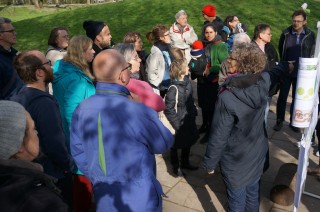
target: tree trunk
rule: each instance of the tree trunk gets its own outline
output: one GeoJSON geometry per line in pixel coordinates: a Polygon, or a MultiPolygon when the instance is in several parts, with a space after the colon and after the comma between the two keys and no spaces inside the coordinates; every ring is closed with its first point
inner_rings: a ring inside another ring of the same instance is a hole
{"type": "Polygon", "coordinates": [[[33,2],[36,8],[39,9],[40,8],[39,4],[39,0],[33,0],[33,2]]]}
{"type": "Polygon", "coordinates": [[[87,4],[91,4],[91,1],[89,0],[87,0],[87,4]]]}

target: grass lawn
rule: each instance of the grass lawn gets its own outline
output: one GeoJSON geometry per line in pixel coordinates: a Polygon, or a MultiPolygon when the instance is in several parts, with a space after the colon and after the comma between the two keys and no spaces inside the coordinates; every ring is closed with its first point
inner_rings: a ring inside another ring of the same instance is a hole
{"type": "MultiPolygon", "coordinates": [[[[259,23],[267,23],[271,25],[273,34],[272,43],[277,48],[280,32],[291,24],[291,16],[294,10],[299,9],[302,4],[306,0],[297,0],[293,1],[283,0],[267,0],[263,1],[251,0],[240,0],[236,2],[229,0],[218,0],[214,1],[202,0],[125,0],[117,3],[110,3],[87,6],[83,5],[65,8],[44,8],[40,10],[36,10],[31,7],[11,7],[0,10],[0,16],[4,16],[12,19],[18,34],[18,42],[15,46],[18,50],[39,49],[43,51],[47,50],[47,41],[50,30],[56,26],[62,25],[68,27],[72,35],[85,34],[82,25],[83,21],[88,19],[97,20],[103,20],[109,25],[113,39],[116,43],[121,42],[125,33],[131,31],[137,31],[144,35],[151,30],[154,25],[161,23],[170,26],[175,21],[174,16],[180,9],[184,9],[188,14],[188,21],[195,29],[199,36],[204,21],[201,14],[201,8],[206,4],[211,3],[215,5],[217,9],[217,15],[223,19],[228,15],[237,15],[241,22],[245,23],[248,27],[248,34],[252,37],[254,26],[259,23]]],[[[320,4],[319,0],[312,0],[307,2],[311,11],[308,17],[308,25],[315,33],[317,30],[316,25],[320,17],[317,12],[320,10],[320,4]]],[[[151,46],[143,36],[143,39],[146,50],[149,51],[151,46]]]]}

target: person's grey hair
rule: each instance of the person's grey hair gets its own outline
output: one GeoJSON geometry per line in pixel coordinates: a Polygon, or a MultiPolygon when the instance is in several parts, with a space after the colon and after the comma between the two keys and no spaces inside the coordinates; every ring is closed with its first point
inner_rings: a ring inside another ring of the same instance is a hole
{"type": "Polygon", "coordinates": [[[179,18],[181,17],[179,16],[186,15],[187,17],[187,13],[183,10],[181,10],[177,13],[176,13],[175,17],[177,21],[179,18]]]}
{"type": "Polygon", "coordinates": [[[4,30],[5,29],[1,26],[6,23],[9,24],[12,22],[11,19],[3,17],[0,17],[0,31],[4,30]]]}
{"type": "Polygon", "coordinates": [[[116,50],[121,53],[124,57],[126,61],[127,62],[129,63],[132,58],[132,54],[135,50],[135,48],[134,44],[130,43],[121,43],[117,44],[114,48],[116,50]]]}
{"type": "Polygon", "coordinates": [[[266,62],[266,58],[264,53],[256,44],[248,43],[241,43],[235,47],[230,55],[230,57],[237,61],[238,63],[238,71],[245,74],[250,73],[259,73],[264,69],[266,62]]]}
{"type": "Polygon", "coordinates": [[[249,36],[245,33],[239,33],[235,35],[233,39],[233,47],[231,48],[236,48],[234,47],[242,43],[251,43],[251,40],[249,36]]]}

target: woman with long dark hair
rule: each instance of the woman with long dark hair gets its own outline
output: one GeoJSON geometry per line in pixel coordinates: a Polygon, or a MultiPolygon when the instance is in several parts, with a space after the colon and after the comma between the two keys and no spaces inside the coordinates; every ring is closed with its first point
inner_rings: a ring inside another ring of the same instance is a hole
{"type": "MultiPolygon", "coordinates": [[[[226,59],[228,55],[227,47],[222,40],[220,35],[218,35],[216,26],[210,22],[209,24],[205,25],[204,30],[205,39],[202,41],[205,48],[205,53],[208,59],[208,64],[206,69],[203,74],[203,77],[199,77],[198,80],[197,90],[198,94],[198,103],[202,110],[203,123],[199,131],[200,133],[207,132],[210,128],[212,120],[214,108],[219,86],[218,82],[219,78],[219,72],[222,61],[226,59]]],[[[207,136],[201,141],[206,142],[207,136]]]]}

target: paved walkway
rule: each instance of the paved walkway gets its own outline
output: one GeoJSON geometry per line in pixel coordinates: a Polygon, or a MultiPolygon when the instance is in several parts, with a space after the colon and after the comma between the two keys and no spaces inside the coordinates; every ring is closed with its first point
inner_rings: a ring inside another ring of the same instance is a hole
{"type": "MultiPolygon", "coordinates": [[[[168,197],[163,199],[163,212],[170,212],[217,211],[221,212],[225,211],[227,205],[226,190],[223,182],[220,173],[209,175],[201,169],[197,171],[186,171],[186,177],[173,177],[168,154],[157,155],[157,177],[161,183],[164,191],[168,197]]],[[[276,122],[275,109],[275,101],[277,97],[273,97],[273,102],[270,108],[268,120],[269,145],[270,149],[270,167],[267,172],[263,175],[261,182],[261,192],[260,211],[263,212],[267,211],[278,212],[293,211],[293,205],[289,206],[282,206],[274,203],[269,199],[271,189],[275,178],[281,165],[288,163],[297,163],[299,150],[295,143],[301,138],[301,134],[293,132],[288,126],[288,112],[286,115],[286,122],[283,128],[280,132],[275,132],[272,128],[276,122]]],[[[320,200],[306,195],[302,195],[301,203],[299,207],[299,212],[315,211],[319,211],[320,205],[320,200]]],[[[198,142],[192,147],[190,159],[192,163],[200,165],[206,148],[206,144],[201,144],[198,142]]],[[[307,176],[306,186],[305,190],[316,195],[320,195],[320,183],[315,176],[307,176]]],[[[310,151],[310,166],[313,167],[318,164],[318,158],[310,151]]],[[[200,125],[202,117],[198,117],[197,124],[200,125]]]]}

